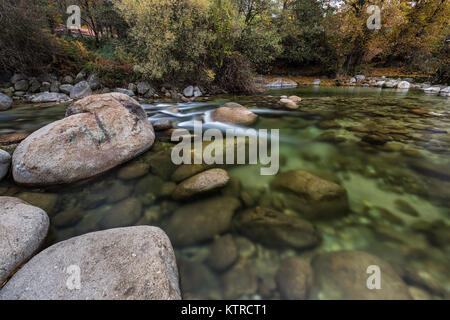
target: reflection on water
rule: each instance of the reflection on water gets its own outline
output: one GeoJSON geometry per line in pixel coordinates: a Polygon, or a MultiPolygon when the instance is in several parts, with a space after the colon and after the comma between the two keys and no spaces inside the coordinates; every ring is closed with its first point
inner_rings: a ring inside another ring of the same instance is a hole
{"type": "MultiPolygon", "coordinates": [[[[347,190],[350,209],[346,214],[329,215],[324,219],[312,219],[322,240],[319,245],[307,248],[267,243],[272,235],[243,232],[235,220],[238,213],[257,206],[272,209],[291,217],[299,215],[287,194],[273,190],[271,183],[274,177],[260,175],[258,165],[225,166],[231,177],[228,185],[216,192],[182,202],[173,201],[170,196],[181,176],[187,177],[204,169],[194,165],[180,169],[170,161],[171,144],[167,132],[158,132],[158,140],[149,152],[99,177],[67,186],[43,188],[25,188],[15,185],[10,178],[0,182],[0,194],[19,197],[46,210],[52,219],[48,244],[92,231],[130,225],[155,225],[167,230],[173,241],[180,270],[182,290],[185,298],[219,299],[223,298],[282,299],[279,288],[283,275],[277,274],[282,260],[293,255],[309,260],[319,253],[346,250],[360,250],[371,253],[390,263],[407,284],[410,292],[415,297],[439,299],[449,297],[450,285],[449,263],[450,235],[449,219],[450,211],[450,104],[448,99],[419,93],[367,88],[324,88],[312,87],[268,92],[262,96],[243,97],[222,96],[196,103],[179,104],[159,103],[143,105],[151,119],[168,118],[176,124],[201,118],[205,113],[227,101],[234,101],[256,111],[260,117],[254,128],[280,129],[280,172],[296,169],[305,170],[327,180],[336,182],[347,190]],[[296,112],[268,112],[276,107],[280,95],[296,94],[304,99],[296,112]],[[217,222],[208,220],[207,215],[223,215],[235,213],[232,221],[217,222]]],[[[26,105],[0,114],[0,133],[31,132],[48,123],[64,117],[65,105],[40,107],[26,105]]],[[[331,297],[326,286],[321,286],[318,297],[331,297]]],[[[270,227],[258,231],[274,230],[270,227]]],[[[285,233],[290,232],[288,224],[285,233]]]]}

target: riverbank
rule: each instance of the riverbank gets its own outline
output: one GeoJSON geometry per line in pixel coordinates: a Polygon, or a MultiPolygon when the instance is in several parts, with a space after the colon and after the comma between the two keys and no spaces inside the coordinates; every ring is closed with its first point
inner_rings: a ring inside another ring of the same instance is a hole
{"type": "MultiPolygon", "coordinates": [[[[156,87],[146,81],[130,83],[125,88],[111,88],[104,85],[96,74],[88,75],[84,72],[79,72],[75,78],[69,75],[59,78],[53,75],[48,75],[37,77],[28,77],[22,74],[14,74],[9,82],[0,84],[0,110],[6,110],[10,108],[14,101],[22,101],[34,103],[59,102],[69,101],[83,98],[93,94],[99,94],[113,92],[119,92],[135,98],[140,102],[149,102],[163,98],[187,102],[191,102],[202,96],[226,92],[219,89],[209,90],[204,87],[193,84],[182,88],[171,85],[156,87]]],[[[433,84],[422,76],[387,77],[383,76],[366,76],[361,74],[350,77],[341,77],[333,79],[326,77],[314,77],[294,76],[290,77],[270,75],[266,76],[258,76],[253,79],[257,91],[261,93],[268,89],[291,88],[305,86],[349,86],[374,87],[407,90],[420,90],[428,94],[435,94],[450,98],[450,87],[444,84],[433,84]]],[[[373,74],[379,74],[379,70],[373,74]]]]}

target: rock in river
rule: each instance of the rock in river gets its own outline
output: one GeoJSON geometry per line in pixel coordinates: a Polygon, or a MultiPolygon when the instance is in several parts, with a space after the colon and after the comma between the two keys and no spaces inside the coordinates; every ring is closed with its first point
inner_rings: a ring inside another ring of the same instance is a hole
{"type": "Polygon", "coordinates": [[[0,197],[0,284],[18,267],[24,262],[31,257],[34,252],[40,247],[47,234],[49,226],[49,219],[46,213],[41,209],[30,205],[24,201],[11,197],[0,197]]]}
{"type": "Polygon", "coordinates": [[[348,200],[346,190],[341,186],[335,183],[318,177],[306,171],[300,170],[292,170],[277,175],[271,184],[272,189],[282,191],[283,201],[287,207],[296,211],[307,219],[313,219],[332,218],[348,213],[348,200]]]}
{"type": "Polygon", "coordinates": [[[238,249],[236,244],[231,234],[227,234],[216,239],[211,247],[210,254],[208,258],[208,263],[211,268],[215,270],[220,272],[225,270],[229,267],[237,260],[238,256],[238,249]]]}
{"type": "Polygon", "coordinates": [[[411,298],[407,286],[389,263],[371,254],[361,251],[339,251],[320,254],[313,259],[312,263],[315,274],[316,283],[313,290],[312,298],[346,300],[352,300],[356,299],[367,300],[402,300],[411,298]],[[378,266],[380,270],[381,282],[381,289],[368,289],[367,284],[368,279],[374,272],[367,273],[368,266],[378,266]]]}
{"type": "Polygon", "coordinates": [[[132,225],[134,223],[140,218],[142,206],[140,202],[137,198],[129,198],[114,205],[110,210],[105,213],[99,224],[102,229],[116,228],[117,227],[132,225]]]}
{"type": "Polygon", "coordinates": [[[248,125],[252,124],[257,120],[258,116],[248,109],[244,107],[237,103],[229,102],[218,108],[212,112],[211,116],[213,121],[217,121],[227,123],[242,125],[248,125]]]}
{"type": "Polygon", "coordinates": [[[229,270],[224,274],[221,278],[223,284],[224,292],[225,299],[238,299],[243,295],[247,295],[252,294],[256,292],[258,288],[258,280],[256,271],[254,266],[246,260],[247,259],[242,258],[229,270]]]}
{"type": "Polygon", "coordinates": [[[224,186],[229,181],[229,177],[228,172],[222,169],[211,169],[195,175],[180,183],[173,192],[172,196],[174,200],[182,200],[187,199],[195,195],[213,190],[224,186]]]}
{"type": "Polygon", "coordinates": [[[282,261],[276,275],[276,281],[282,298],[289,300],[300,300],[307,299],[313,283],[313,271],[308,261],[298,257],[289,257],[282,261]]]}
{"type": "Polygon", "coordinates": [[[194,202],[181,207],[174,212],[169,221],[166,229],[170,239],[175,246],[186,246],[195,244],[207,240],[211,239],[216,235],[220,234],[228,230],[231,224],[231,220],[235,210],[240,206],[239,200],[231,197],[216,197],[205,200],[194,202]]]}
{"type": "Polygon", "coordinates": [[[12,104],[13,101],[12,100],[10,97],[2,93],[0,93],[0,111],[6,110],[10,108],[12,104]]]}
{"type": "Polygon", "coordinates": [[[52,123],[34,132],[19,144],[13,155],[13,176],[16,183],[35,185],[40,185],[68,183],[97,175],[131,159],[149,149],[153,144],[155,137],[152,126],[141,106],[133,99],[125,95],[117,93],[94,95],[76,102],[67,109],[66,118],[52,123]]]}
{"type": "Polygon", "coordinates": [[[138,299],[153,300],[181,299],[178,281],[178,273],[174,253],[170,242],[165,233],[159,228],[147,226],[120,228],[90,233],[57,243],[38,254],[16,273],[0,292],[0,300],[10,299],[17,300],[132,300],[138,299]],[[80,275],[79,284],[76,280],[76,275],[80,275]]]}
{"type": "Polygon", "coordinates": [[[321,238],[315,227],[309,222],[298,217],[284,214],[267,208],[257,207],[240,213],[233,222],[238,231],[247,237],[268,246],[277,247],[291,247],[299,249],[307,248],[315,246],[320,242],[321,238]]]}
{"type": "Polygon", "coordinates": [[[5,151],[0,149],[0,181],[5,177],[8,172],[11,160],[11,157],[9,153],[5,151]]]}

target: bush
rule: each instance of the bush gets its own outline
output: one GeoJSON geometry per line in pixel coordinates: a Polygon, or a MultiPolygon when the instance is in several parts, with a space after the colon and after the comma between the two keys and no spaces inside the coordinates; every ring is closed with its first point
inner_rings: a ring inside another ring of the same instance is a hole
{"type": "Polygon", "coordinates": [[[16,1],[4,0],[0,0],[0,69],[6,72],[14,72],[18,71],[31,74],[37,74],[48,68],[49,64],[53,63],[55,54],[57,54],[56,45],[51,36],[47,31],[42,29],[43,20],[43,16],[38,7],[31,1],[20,0],[16,1]]]}
{"type": "Polygon", "coordinates": [[[210,37],[208,30],[208,23],[209,1],[205,0],[119,0],[115,4],[130,27],[128,49],[132,54],[135,71],[150,79],[159,80],[172,80],[180,77],[187,76],[191,73],[196,73],[199,63],[206,58],[208,38],[210,37]]]}
{"type": "Polygon", "coordinates": [[[215,83],[217,85],[221,88],[231,93],[238,93],[242,92],[250,94],[256,93],[256,88],[254,82],[252,78],[253,73],[252,66],[248,58],[238,52],[235,52],[225,57],[223,67],[219,71],[215,83]]]}

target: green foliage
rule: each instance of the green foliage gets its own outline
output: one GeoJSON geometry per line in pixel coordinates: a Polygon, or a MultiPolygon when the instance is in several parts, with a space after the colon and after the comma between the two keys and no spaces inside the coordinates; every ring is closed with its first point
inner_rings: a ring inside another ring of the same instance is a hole
{"type": "Polygon", "coordinates": [[[323,19],[324,11],[319,1],[315,0],[306,0],[304,1],[298,1],[290,2],[286,9],[282,13],[280,17],[280,29],[282,37],[283,51],[280,57],[289,63],[297,65],[316,63],[324,63],[328,54],[325,38],[325,31],[323,23],[323,19]]]}
{"type": "Polygon", "coordinates": [[[267,73],[273,68],[294,70],[303,67],[329,74],[364,72],[373,62],[385,66],[403,64],[413,71],[436,75],[437,80],[448,81],[448,44],[445,40],[450,34],[450,2],[446,0],[419,0],[414,2],[399,0],[340,0],[341,6],[333,6],[336,1],[326,0],[74,0],[69,3],[81,6],[83,26],[93,31],[93,36],[53,35],[55,28],[66,21],[68,0],[0,0],[0,28],[8,31],[0,33],[0,70],[5,71],[20,71],[30,73],[53,71],[60,73],[75,73],[82,69],[97,73],[106,84],[113,86],[143,78],[159,82],[170,82],[174,84],[195,83],[210,87],[226,88],[230,92],[244,91],[253,92],[252,72],[267,73]],[[367,28],[367,8],[374,4],[380,6],[382,14],[382,28],[376,32],[367,28]]]}
{"type": "Polygon", "coordinates": [[[128,47],[133,56],[134,70],[147,78],[159,80],[164,79],[170,79],[196,72],[200,61],[204,59],[210,35],[207,28],[208,22],[209,2],[205,0],[144,0],[140,1],[130,0],[120,0],[115,3],[127,23],[131,26],[128,33],[130,45],[128,47]]]}

